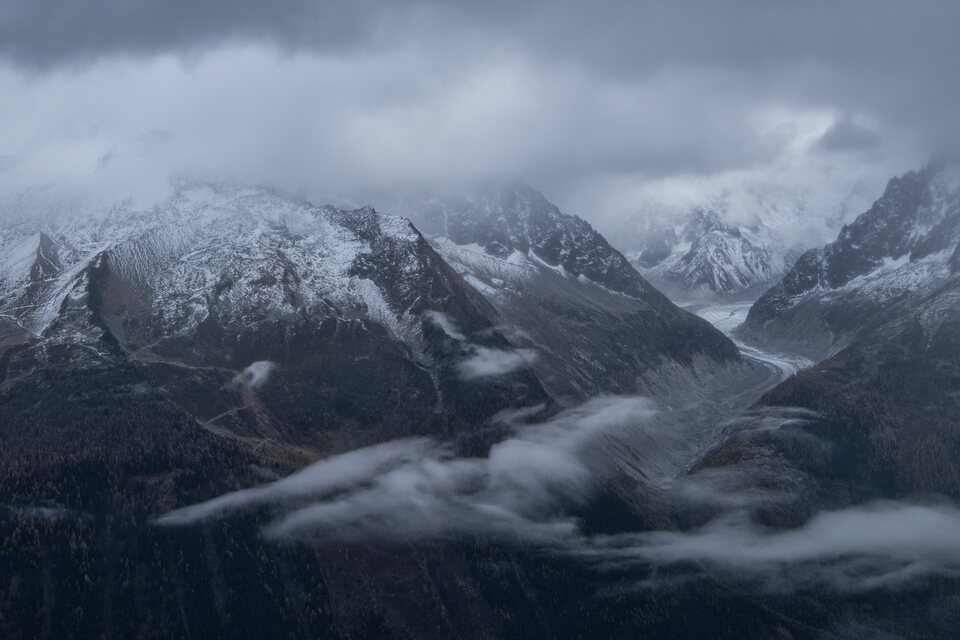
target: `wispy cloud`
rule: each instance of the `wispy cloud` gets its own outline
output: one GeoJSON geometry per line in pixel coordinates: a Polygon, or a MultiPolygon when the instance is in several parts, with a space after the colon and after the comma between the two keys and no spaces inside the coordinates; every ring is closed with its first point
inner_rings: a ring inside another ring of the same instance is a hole
{"type": "Polygon", "coordinates": [[[458,330],[457,326],[449,316],[442,312],[430,310],[425,313],[426,318],[432,322],[444,332],[449,337],[458,341],[466,341],[466,336],[458,330]]]}
{"type": "Polygon", "coordinates": [[[271,374],[276,367],[275,363],[268,361],[255,361],[234,377],[233,384],[245,387],[254,388],[258,388],[265,384],[271,374]]]}
{"type": "Polygon", "coordinates": [[[530,349],[502,350],[473,344],[471,354],[458,364],[458,369],[463,379],[470,380],[505,375],[529,366],[536,360],[537,353],[530,349]]]}
{"type": "Polygon", "coordinates": [[[319,498],[369,482],[379,475],[399,466],[411,464],[426,457],[443,457],[448,454],[444,448],[436,442],[425,439],[405,439],[363,448],[326,459],[278,481],[262,486],[229,493],[209,501],[174,511],[160,518],[158,522],[162,524],[187,524],[222,515],[241,508],[294,499],[319,498]]]}
{"type": "Polygon", "coordinates": [[[798,528],[772,528],[758,524],[757,510],[797,500],[798,472],[782,468],[771,486],[771,469],[736,467],[703,470],[681,478],[665,491],[668,504],[693,508],[710,520],[694,528],[597,535],[585,533],[571,514],[588,502],[611,473],[609,451],[600,445],[630,429],[643,429],[655,415],[651,402],[639,397],[600,397],[537,424],[524,424],[539,411],[537,407],[500,413],[494,420],[516,430],[514,435],[493,446],[486,458],[459,458],[449,445],[423,438],[394,441],[331,457],[281,480],[260,487],[238,491],[166,514],[156,522],[163,525],[187,525],[243,509],[269,506],[271,516],[264,529],[267,539],[359,542],[429,540],[475,535],[539,544],[548,553],[577,559],[603,572],[614,571],[628,576],[624,583],[638,589],[673,588],[706,576],[723,576],[733,585],[775,592],[825,588],[845,593],[901,586],[933,576],[960,576],[960,510],[951,505],[883,501],[817,513],[798,528]]]}
{"type": "Polygon", "coordinates": [[[500,416],[498,420],[517,427],[517,434],[493,446],[486,458],[458,458],[449,446],[426,439],[400,440],[358,450],[324,460],[282,480],[261,487],[231,493],[207,502],[171,512],[158,520],[159,524],[188,524],[246,507],[270,504],[281,514],[265,527],[269,538],[310,537],[327,540],[424,539],[466,534],[477,534],[555,544],[578,535],[575,520],[565,514],[571,506],[586,502],[606,471],[605,466],[591,452],[602,435],[644,423],[654,413],[650,401],[640,397],[600,397],[535,425],[519,426],[517,421],[527,416],[524,412],[500,416]]]}
{"type": "Polygon", "coordinates": [[[458,374],[465,380],[474,380],[502,376],[530,366],[536,359],[538,355],[536,351],[527,348],[513,349],[501,349],[479,345],[469,341],[467,336],[461,332],[454,321],[445,313],[433,310],[425,312],[425,317],[444,332],[450,338],[461,343],[463,358],[457,365],[458,374]]]}
{"type": "MultiPolygon", "coordinates": [[[[877,502],[833,511],[823,511],[798,528],[784,530],[765,528],[754,523],[744,511],[730,512],[703,527],[688,532],[658,531],[637,534],[593,538],[576,550],[577,554],[591,559],[608,569],[621,569],[633,565],[673,567],[672,580],[680,576],[691,577],[714,571],[773,590],[827,587],[843,591],[860,591],[892,586],[931,575],[960,575],[960,510],[950,506],[909,504],[901,502],[877,502]]],[[[658,587],[658,579],[653,579],[643,586],[658,587]]]]}

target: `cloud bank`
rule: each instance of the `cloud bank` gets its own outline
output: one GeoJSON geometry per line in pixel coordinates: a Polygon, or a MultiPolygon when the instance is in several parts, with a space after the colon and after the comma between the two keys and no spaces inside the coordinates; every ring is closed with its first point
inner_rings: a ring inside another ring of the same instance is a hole
{"type": "MultiPolygon", "coordinates": [[[[820,512],[798,529],[774,530],[757,526],[742,512],[730,513],[701,528],[688,532],[661,531],[594,539],[579,552],[609,569],[622,570],[625,565],[648,565],[674,568],[673,581],[680,576],[691,577],[718,570],[741,581],[758,583],[771,590],[791,590],[827,587],[841,591],[863,591],[897,586],[931,576],[960,576],[960,511],[953,506],[912,504],[900,502],[878,502],[834,511],[820,512]]],[[[662,586],[655,577],[640,586],[653,587],[662,586]]]]}
{"type": "Polygon", "coordinates": [[[506,411],[493,419],[516,430],[514,435],[493,446],[487,458],[459,458],[449,445],[422,438],[393,441],[334,456],[268,485],[235,492],[169,513],[156,520],[159,525],[189,525],[241,511],[269,507],[264,533],[272,541],[304,540],[322,543],[392,543],[478,536],[537,545],[546,553],[580,560],[602,572],[619,574],[618,584],[634,589],[671,589],[697,579],[723,577],[732,585],[778,593],[824,589],[849,593],[910,586],[934,576],[960,577],[960,510],[955,505],[882,501],[819,512],[796,528],[771,528],[758,524],[757,511],[795,502],[798,479],[780,464],[769,468],[708,468],[680,478],[660,496],[675,507],[693,509],[709,520],[689,529],[658,530],[607,535],[586,533],[572,514],[589,502],[612,472],[606,442],[647,425],[655,415],[651,402],[637,397],[601,397],[533,425],[525,423],[543,407],[506,411]]]}
{"type": "MultiPolygon", "coordinates": [[[[780,187],[830,201],[855,186],[874,198],[887,177],[923,162],[933,147],[956,139],[959,126],[953,107],[960,99],[954,60],[960,56],[955,30],[960,10],[955,2],[932,0],[917,4],[883,0],[866,7],[823,2],[759,4],[737,0],[710,9],[699,2],[610,2],[601,10],[576,2],[485,3],[449,2],[284,2],[279,8],[252,2],[147,0],[132,6],[98,0],[73,8],[46,1],[9,0],[0,6],[0,119],[13,124],[0,139],[0,192],[69,182],[121,185],[128,191],[151,188],[171,174],[229,177],[276,186],[320,202],[363,201],[367,190],[414,184],[449,187],[479,179],[520,178],[534,184],[562,206],[616,235],[626,217],[649,202],[675,204],[697,193],[706,197],[747,186],[780,187]]],[[[810,220],[822,214],[815,205],[803,214],[810,220]]]]}
{"type": "Polygon", "coordinates": [[[357,450],[327,459],[271,484],[225,495],[208,502],[180,509],[161,517],[157,523],[169,525],[189,524],[244,508],[270,504],[280,514],[265,527],[268,538],[306,537],[319,540],[334,541],[430,539],[473,534],[553,544],[576,535],[576,521],[568,515],[570,509],[587,501],[606,471],[591,453],[603,436],[642,424],[654,414],[649,400],[636,397],[601,397],[561,413],[540,424],[525,426],[517,422],[530,414],[527,410],[500,415],[497,420],[517,429],[515,435],[494,445],[486,458],[458,458],[447,445],[424,439],[400,440],[357,450]]]}

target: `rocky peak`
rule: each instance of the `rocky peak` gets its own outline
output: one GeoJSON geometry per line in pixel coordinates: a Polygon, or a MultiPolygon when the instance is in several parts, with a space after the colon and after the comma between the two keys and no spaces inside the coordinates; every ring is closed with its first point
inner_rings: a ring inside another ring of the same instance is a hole
{"type": "Polygon", "coordinates": [[[725,222],[717,210],[706,207],[695,207],[672,220],[649,220],[642,232],[642,250],[630,254],[634,263],[658,285],[677,291],[678,295],[688,295],[692,292],[733,293],[770,281],[782,267],[783,258],[779,259],[771,247],[765,246],[760,240],[770,235],[757,230],[749,237],[739,228],[725,222]]]}
{"type": "Polygon", "coordinates": [[[921,171],[912,171],[890,180],[884,193],[870,208],[841,230],[836,240],[822,248],[807,250],[780,282],[764,294],[751,308],[745,327],[759,339],[765,334],[786,336],[789,327],[803,321],[809,335],[825,334],[822,343],[828,346],[837,344],[893,305],[912,299],[935,286],[955,271],[956,257],[960,240],[960,168],[954,164],[933,163],[921,171]]]}
{"type": "Polygon", "coordinates": [[[486,254],[505,260],[515,252],[525,256],[531,255],[551,266],[561,268],[573,277],[581,276],[617,292],[637,297],[662,298],[660,294],[640,276],[625,257],[588,223],[579,217],[563,213],[539,192],[526,185],[512,185],[504,187],[482,189],[463,197],[435,198],[407,205],[404,214],[410,216],[426,235],[446,238],[458,245],[478,245],[486,254]]]}
{"type": "Polygon", "coordinates": [[[406,203],[403,210],[431,240],[438,252],[493,305],[505,324],[513,328],[512,340],[519,346],[536,349],[540,356],[533,366],[544,383],[560,397],[581,398],[602,392],[634,393],[652,384],[662,372],[676,366],[686,371],[706,361],[725,363],[737,360],[737,349],[727,338],[703,320],[676,307],[668,298],[652,287],[606,239],[581,218],[563,213],[536,191],[527,186],[507,186],[452,198],[429,197],[406,203]]]}
{"type": "Polygon", "coordinates": [[[931,165],[921,171],[911,172],[891,180],[884,193],[871,208],[842,229],[836,241],[824,249],[827,283],[831,287],[843,286],[853,278],[871,271],[879,266],[887,259],[899,259],[915,251],[914,259],[933,252],[945,242],[956,240],[953,232],[960,203],[960,174],[953,166],[931,165]]]}

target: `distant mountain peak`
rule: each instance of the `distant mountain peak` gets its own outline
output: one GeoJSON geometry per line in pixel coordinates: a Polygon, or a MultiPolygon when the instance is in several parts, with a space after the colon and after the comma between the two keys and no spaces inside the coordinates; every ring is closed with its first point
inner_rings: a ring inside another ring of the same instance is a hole
{"type": "Polygon", "coordinates": [[[782,240],[760,222],[751,228],[734,226],[726,222],[720,212],[707,206],[694,206],[683,214],[657,220],[647,220],[641,232],[641,248],[629,254],[632,261],[652,281],[684,295],[706,292],[724,294],[736,293],[772,281],[784,268],[784,264],[790,260],[793,252],[783,246],[782,240]]]}

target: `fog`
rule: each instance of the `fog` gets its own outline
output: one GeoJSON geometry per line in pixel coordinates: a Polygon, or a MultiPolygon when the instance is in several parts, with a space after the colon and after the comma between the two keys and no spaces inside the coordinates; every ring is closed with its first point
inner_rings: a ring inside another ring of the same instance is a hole
{"type": "Polygon", "coordinates": [[[821,203],[849,203],[848,218],[876,196],[890,175],[922,164],[935,148],[956,139],[958,5],[950,2],[871,3],[869,7],[818,2],[772,8],[738,0],[713,9],[698,3],[612,2],[600,10],[577,3],[484,3],[483,11],[469,3],[285,3],[285,11],[248,2],[145,2],[121,12],[113,1],[97,0],[73,11],[47,2],[7,1],[0,6],[0,121],[7,123],[0,140],[0,193],[43,186],[94,185],[120,194],[155,193],[170,175],[226,177],[276,186],[320,202],[364,202],[368,191],[417,186],[452,188],[480,180],[517,178],[531,183],[568,212],[579,214],[613,236],[639,212],[720,197],[734,202],[730,216],[749,216],[754,193],[781,203],[781,193],[805,193],[804,223],[786,227],[809,244],[830,236],[837,222],[821,203]]]}
{"type": "Polygon", "coordinates": [[[268,361],[255,361],[249,365],[233,379],[233,383],[240,386],[252,388],[258,388],[265,384],[276,367],[275,363],[268,361]]]}
{"type": "MultiPolygon", "coordinates": [[[[462,357],[456,368],[461,378],[468,381],[501,376],[529,367],[539,356],[535,350],[525,348],[513,349],[500,349],[474,344],[469,341],[466,335],[461,332],[451,318],[442,312],[428,311],[424,316],[436,325],[449,337],[461,343],[462,357]]],[[[504,335],[511,335],[508,327],[504,335]]]]}
{"type": "Polygon", "coordinates": [[[472,380],[480,378],[500,376],[529,366],[536,360],[537,352],[530,349],[512,349],[508,350],[477,346],[472,346],[470,355],[459,363],[458,368],[463,379],[472,380]]]}
{"type": "MultiPolygon", "coordinates": [[[[899,502],[877,502],[817,514],[801,527],[787,530],[772,530],[757,525],[742,511],[731,512],[703,527],[689,532],[656,531],[642,534],[596,538],[577,553],[608,569],[622,571],[626,564],[675,568],[671,582],[676,583],[680,576],[689,578],[717,570],[737,580],[779,591],[826,587],[840,591],[862,591],[897,586],[931,576],[960,576],[960,511],[953,506],[914,504],[899,502]]],[[[664,585],[655,577],[638,583],[636,587],[655,588],[664,585]]]]}
{"type": "Polygon", "coordinates": [[[359,541],[385,538],[394,541],[443,538],[453,535],[476,534],[554,544],[576,535],[577,526],[569,511],[588,500],[610,469],[595,449],[602,438],[626,429],[637,428],[654,414],[652,404],[642,397],[599,397],[534,425],[522,424],[537,408],[499,414],[494,421],[516,430],[515,434],[493,445],[486,458],[458,458],[450,446],[424,439],[398,440],[327,458],[272,484],[224,495],[208,502],[180,509],[160,518],[157,523],[168,525],[189,524],[236,510],[267,504],[280,514],[265,526],[268,538],[306,537],[330,541],[359,541]]]}
{"type": "Polygon", "coordinates": [[[232,517],[238,513],[266,513],[262,532],[269,542],[352,543],[390,544],[483,537],[506,543],[532,544],[548,555],[578,559],[599,571],[631,576],[626,582],[633,589],[668,589],[707,576],[723,575],[735,584],[777,592],[826,588],[839,592],[858,592],[901,586],[934,576],[960,576],[960,510],[948,504],[883,501],[818,512],[797,528],[772,528],[761,525],[756,517],[763,508],[794,503],[798,498],[796,473],[781,463],[774,478],[761,477],[763,470],[741,467],[708,468],[680,476],[658,499],[674,508],[692,507],[707,515],[707,523],[692,527],[606,534],[588,534],[576,514],[615,478],[616,467],[602,443],[644,428],[655,416],[654,404],[641,397],[603,396],[531,425],[543,406],[500,413],[493,421],[515,432],[492,447],[486,457],[459,457],[450,445],[423,438],[397,440],[332,456],[280,480],[259,487],[237,491],[165,514],[155,522],[161,526],[189,526],[210,519],[232,517]]]}

